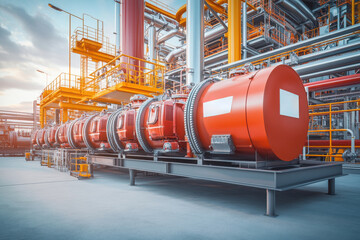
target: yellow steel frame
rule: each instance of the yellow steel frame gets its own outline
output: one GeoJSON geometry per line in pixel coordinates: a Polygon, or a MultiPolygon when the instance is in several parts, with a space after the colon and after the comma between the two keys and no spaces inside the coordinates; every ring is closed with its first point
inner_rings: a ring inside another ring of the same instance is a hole
{"type": "Polygon", "coordinates": [[[90,178],[91,176],[91,174],[89,170],[89,166],[87,157],[77,157],[79,158],[74,158],[71,160],[75,160],[75,163],[71,163],[71,175],[79,177],[90,178]]]}
{"type": "Polygon", "coordinates": [[[148,96],[158,95],[164,92],[164,80],[165,66],[158,63],[122,54],[121,54],[105,65],[99,68],[89,75],[93,78],[86,83],[84,89],[88,92],[93,92],[92,96],[83,98],[80,102],[90,101],[89,100],[101,102],[121,104],[123,100],[121,99],[114,99],[110,100],[103,96],[116,92],[122,92],[134,94],[142,94],[148,96]]]}
{"type": "MultiPolygon", "coordinates": [[[[328,132],[329,134],[329,146],[307,146],[305,147],[312,148],[328,148],[329,150],[327,154],[306,154],[306,156],[311,157],[325,157],[327,161],[332,161],[333,158],[337,158],[342,157],[342,155],[334,154],[333,155],[334,149],[339,149],[350,148],[351,146],[350,145],[346,146],[333,146],[332,143],[332,133],[335,132],[344,132],[348,130],[346,129],[333,129],[332,126],[332,116],[333,114],[349,112],[358,111],[360,111],[360,99],[355,100],[347,101],[329,103],[310,105],[309,106],[310,114],[309,112],[310,117],[315,116],[324,115],[328,115],[329,117],[329,129],[318,129],[316,130],[312,129],[307,132],[310,133],[324,133],[328,132]],[[347,103],[357,103],[357,108],[351,109],[337,110],[333,111],[333,106],[338,105],[346,104],[347,103]],[[321,108],[325,108],[324,107],[329,109],[329,111],[314,112],[314,110],[321,108]]],[[[356,146],[356,148],[360,148],[360,146],[356,146]]]]}
{"type": "Polygon", "coordinates": [[[73,102],[77,102],[85,96],[90,96],[93,94],[82,90],[81,87],[80,77],[76,75],[70,75],[67,73],[62,73],[45,87],[40,97],[40,121],[41,127],[44,127],[47,121],[46,116],[46,111],[51,108],[62,108],[62,122],[66,122],[68,119],[68,109],[74,109],[90,111],[100,111],[104,109],[104,107],[101,108],[97,106],[85,106],[82,104],[73,104],[73,102]]]}
{"type": "Polygon", "coordinates": [[[352,20],[352,25],[353,25],[359,22],[360,20],[360,1],[352,0],[351,1],[352,12],[351,16],[352,20]],[[357,22],[355,18],[355,17],[357,16],[357,22]]]}

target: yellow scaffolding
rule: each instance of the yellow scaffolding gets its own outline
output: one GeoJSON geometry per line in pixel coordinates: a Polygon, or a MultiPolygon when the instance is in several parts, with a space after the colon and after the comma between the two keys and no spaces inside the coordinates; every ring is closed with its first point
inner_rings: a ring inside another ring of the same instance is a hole
{"type": "Polygon", "coordinates": [[[135,94],[141,94],[148,96],[158,95],[164,92],[164,80],[165,66],[157,62],[153,62],[122,54],[105,65],[99,68],[89,75],[93,78],[85,84],[84,91],[93,93],[91,96],[86,96],[78,103],[85,102],[100,102],[120,104],[128,101],[131,96],[135,94]]]}
{"type": "MultiPolygon", "coordinates": [[[[334,149],[343,149],[350,148],[350,145],[342,146],[336,146],[332,145],[333,136],[332,135],[333,132],[342,132],[349,131],[346,129],[333,129],[332,124],[332,115],[334,114],[343,113],[347,112],[360,111],[360,99],[355,100],[347,101],[328,103],[312,105],[309,105],[309,109],[310,113],[309,112],[311,123],[313,116],[322,116],[329,115],[329,129],[311,129],[307,132],[310,134],[316,134],[329,133],[329,146],[306,146],[306,147],[315,149],[316,148],[328,148],[328,152],[325,154],[306,154],[307,157],[325,157],[325,161],[332,161],[333,158],[338,160],[342,159],[342,155],[334,153],[334,149]],[[349,109],[337,110],[333,110],[333,107],[344,104],[348,104],[349,103],[357,103],[357,108],[349,109]],[[321,108],[325,108],[329,111],[314,111],[321,108]]],[[[360,148],[360,146],[356,146],[356,148],[360,148]]]]}

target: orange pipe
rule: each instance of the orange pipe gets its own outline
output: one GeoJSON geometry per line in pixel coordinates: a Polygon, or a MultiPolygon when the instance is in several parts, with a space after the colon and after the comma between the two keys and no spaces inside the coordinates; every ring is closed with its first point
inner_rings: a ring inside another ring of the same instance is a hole
{"type": "MultiPolygon", "coordinates": [[[[219,0],[216,2],[213,1],[215,0],[204,0],[217,12],[223,14],[227,16],[227,13],[224,7],[221,6],[221,4],[223,4],[227,2],[227,0],[219,0]]],[[[181,26],[185,27],[186,25],[186,18],[183,18],[182,16],[186,11],[187,7],[185,3],[184,5],[180,7],[175,16],[175,18],[179,23],[181,26]]],[[[205,4],[204,10],[207,10],[207,6],[205,4]]]]}
{"type": "Polygon", "coordinates": [[[173,14],[158,7],[148,2],[145,2],[145,6],[152,10],[153,10],[170,18],[174,20],[176,20],[176,16],[173,14]]]}

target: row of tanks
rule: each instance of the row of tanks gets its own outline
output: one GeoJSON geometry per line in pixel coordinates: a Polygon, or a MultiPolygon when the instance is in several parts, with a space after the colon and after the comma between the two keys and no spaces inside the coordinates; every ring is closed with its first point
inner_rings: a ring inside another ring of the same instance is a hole
{"type": "Polygon", "coordinates": [[[306,139],[308,127],[308,110],[307,97],[301,80],[296,72],[292,68],[285,65],[280,65],[253,72],[237,74],[227,80],[207,79],[192,87],[188,93],[173,94],[169,91],[160,96],[149,98],[142,95],[134,95],[130,100],[129,104],[112,112],[106,111],[94,114],[84,115],[77,119],[64,123],[59,126],[53,126],[35,131],[32,136],[33,146],[39,148],[59,148],[87,149],[91,152],[102,152],[156,154],[167,154],[191,157],[195,155],[204,155],[227,158],[236,157],[243,159],[255,159],[255,154],[259,154],[263,160],[277,160],[290,161],[299,156],[306,139]]]}

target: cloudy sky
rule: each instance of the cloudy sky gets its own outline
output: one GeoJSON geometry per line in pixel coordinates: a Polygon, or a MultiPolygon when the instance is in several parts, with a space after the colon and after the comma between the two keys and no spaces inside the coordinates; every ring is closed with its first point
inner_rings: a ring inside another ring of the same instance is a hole
{"type": "MultiPolygon", "coordinates": [[[[109,36],[111,41],[115,44],[114,27],[114,0],[68,0],[0,0],[0,110],[6,110],[23,111],[32,112],[32,104],[33,100],[37,99],[46,84],[46,75],[35,71],[38,70],[48,73],[48,81],[51,82],[58,75],[62,72],[68,72],[68,15],[54,10],[47,6],[49,2],[58,7],[79,16],[86,13],[104,21],[105,35],[109,36]]],[[[72,54],[72,73],[79,74],[79,56],[72,54]]],[[[164,1],[176,9],[186,2],[185,0],[170,0],[164,1]]],[[[82,23],[73,18],[72,30],[82,23]]]]}

